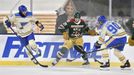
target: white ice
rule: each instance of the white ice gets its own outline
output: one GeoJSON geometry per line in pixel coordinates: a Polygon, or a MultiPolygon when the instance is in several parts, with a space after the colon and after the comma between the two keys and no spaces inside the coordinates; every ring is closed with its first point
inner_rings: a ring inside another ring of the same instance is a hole
{"type": "Polygon", "coordinates": [[[23,67],[25,66],[22,67],[18,66],[20,67],[10,66],[0,66],[0,75],[134,75],[134,71],[133,69],[129,70],[122,70],[118,68],[111,68],[110,71],[103,71],[98,68],[84,67],[53,67],[45,68],[38,66],[29,66],[25,67],[27,66],[23,67]]]}

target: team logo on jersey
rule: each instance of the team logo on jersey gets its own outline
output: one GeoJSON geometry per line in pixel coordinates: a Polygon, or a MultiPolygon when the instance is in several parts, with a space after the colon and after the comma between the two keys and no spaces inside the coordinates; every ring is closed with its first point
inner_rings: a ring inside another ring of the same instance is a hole
{"type": "Polygon", "coordinates": [[[83,25],[71,25],[71,28],[83,28],[85,26],[83,25]]]}

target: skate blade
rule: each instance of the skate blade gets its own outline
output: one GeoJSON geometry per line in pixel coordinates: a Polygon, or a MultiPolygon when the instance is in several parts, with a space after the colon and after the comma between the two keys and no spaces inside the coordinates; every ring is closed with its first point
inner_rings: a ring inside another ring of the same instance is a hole
{"type": "Polygon", "coordinates": [[[90,67],[90,65],[82,65],[82,67],[90,67]]]}
{"type": "Polygon", "coordinates": [[[111,69],[108,67],[106,68],[100,68],[100,70],[105,71],[109,71],[111,69]]]}
{"type": "Polygon", "coordinates": [[[56,63],[52,63],[51,66],[56,66],[57,63],[55,64],[56,63]]]}
{"type": "Polygon", "coordinates": [[[89,66],[91,64],[85,64],[83,65],[82,63],[82,66],[89,66]]]}
{"type": "Polygon", "coordinates": [[[127,68],[121,68],[121,70],[133,70],[129,67],[125,67],[127,68]]]}

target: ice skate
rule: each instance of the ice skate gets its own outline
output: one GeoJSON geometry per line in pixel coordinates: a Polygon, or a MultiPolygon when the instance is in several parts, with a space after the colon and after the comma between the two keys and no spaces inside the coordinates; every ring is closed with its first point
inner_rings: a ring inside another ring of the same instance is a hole
{"type": "Polygon", "coordinates": [[[91,64],[87,61],[82,64],[83,65],[87,65],[91,64]]]}
{"type": "Polygon", "coordinates": [[[106,63],[101,65],[100,68],[100,70],[104,70],[109,71],[110,69],[110,62],[109,61],[107,62],[106,63]]]}
{"type": "Polygon", "coordinates": [[[131,67],[129,60],[127,60],[124,65],[122,65],[119,67],[123,70],[131,70],[130,66],[131,67]]]}
{"type": "Polygon", "coordinates": [[[52,66],[54,66],[58,63],[60,59],[58,58],[57,58],[52,62],[52,66]]]}

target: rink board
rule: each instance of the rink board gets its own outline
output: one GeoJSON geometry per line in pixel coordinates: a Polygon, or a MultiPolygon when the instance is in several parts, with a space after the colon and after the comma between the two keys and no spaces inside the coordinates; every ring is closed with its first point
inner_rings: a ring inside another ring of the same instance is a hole
{"type": "MultiPolygon", "coordinates": [[[[0,35],[0,62],[1,60],[0,65],[16,65],[20,66],[27,65],[34,65],[30,60],[27,55],[26,52],[26,48],[22,46],[21,45],[18,38],[14,35],[0,35]]],[[[36,41],[36,42],[38,46],[41,50],[42,54],[42,56],[37,59],[42,63],[47,64],[51,64],[51,63],[54,59],[56,56],[57,51],[62,47],[63,43],[64,39],[63,41],[62,35],[35,35],[36,41]]],[[[71,48],[69,52],[65,55],[63,60],[61,60],[61,61],[58,65],[64,66],[67,65],[67,66],[70,65],[76,66],[80,65],[83,61],[80,57],[79,53],[73,48],[71,48]],[[74,58],[78,58],[78,59],[71,63],[66,63],[65,58],[69,58],[70,59],[74,58]]],[[[88,52],[91,51],[94,44],[98,38],[98,36],[91,36],[85,35],[83,36],[84,42],[84,50],[88,52]]],[[[129,58],[132,63],[134,62],[133,57],[134,59],[134,54],[133,56],[134,51],[134,47],[130,47],[127,43],[123,52],[124,55],[128,58],[129,58]]],[[[96,52],[89,55],[89,59],[91,63],[91,64],[96,65],[96,63],[94,63],[93,58],[95,58],[100,60],[101,58],[101,52],[96,52]]],[[[113,55],[113,50],[109,50],[110,55],[110,59],[114,66],[119,65],[120,63],[118,59],[113,55]]]]}

